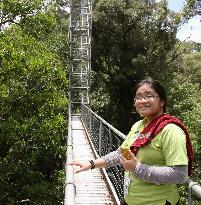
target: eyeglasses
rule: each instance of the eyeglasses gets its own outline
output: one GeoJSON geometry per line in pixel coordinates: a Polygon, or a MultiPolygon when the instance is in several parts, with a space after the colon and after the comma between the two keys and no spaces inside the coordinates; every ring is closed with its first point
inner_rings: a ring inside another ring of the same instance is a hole
{"type": "Polygon", "coordinates": [[[156,98],[160,97],[156,95],[152,95],[148,94],[150,95],[141,96],[137,96],[134,98],[134,102],[139,102],[143,100],[143,99],[148,101],[155,98],[156,98]]]}

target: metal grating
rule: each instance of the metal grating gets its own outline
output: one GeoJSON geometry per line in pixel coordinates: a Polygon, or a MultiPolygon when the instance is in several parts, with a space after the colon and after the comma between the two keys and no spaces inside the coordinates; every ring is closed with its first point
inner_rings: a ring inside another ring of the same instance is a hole
{"type": "MultiPolygon", "coordinates": [[[[74,177],[74,182],[76,187],[75,204],[80,204],[84,205],[97,204],[103,205],[104,204],[112,204],[110,205],[116,204],[108,186],[107,185],[105,177],[101,171],[100,169],[93,169],[95,170],[90,170],[76,174],[74,177]]],[[[79,116],[73,116],[72,119],[72,125],[73,147],[73,160],[77,160],[85,162],[89,160],[90,159],[94,159],[95,157],[93,152],[90,146],[89,141],[83,127],[81,122],[79,116]]]]}
{"type": "MultiPolygon", "coordinates": [[[[122,133],[117,130],[99,116],[97,115],[85,105],[82,105],[82,113],[81,111],[82,120],[87,131],[89,135],[95,149],[99,156],[103,156],[114,150],[118,149],[122,142],[125,137],[122,133]]],[[[117,166],[109,168],[106,169],[107,175],[108,173],[109,178],[112,183],[118,197],[119,202],[122,203],[124,199],[123,185],[124,183],[124,170],[121,166],[117,165],[117,166]]]]}

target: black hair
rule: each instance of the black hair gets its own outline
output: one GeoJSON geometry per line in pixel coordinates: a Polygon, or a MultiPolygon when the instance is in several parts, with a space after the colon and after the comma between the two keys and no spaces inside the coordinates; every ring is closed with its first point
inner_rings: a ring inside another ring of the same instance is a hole
{"type": "Polygon", "coordinates": [[[139,82],[138,82],[134,89],[134,96],[135,96],[138,89],[140,87],[145,84],[149,85],[158,95],[162,101],[164,101],[163,111],[165,112],[166,110],[166,102],[167,104],[166,93],[164,88],[158,81],[151,79],[153,78],[148,78],[143,80],[139,82]]]}

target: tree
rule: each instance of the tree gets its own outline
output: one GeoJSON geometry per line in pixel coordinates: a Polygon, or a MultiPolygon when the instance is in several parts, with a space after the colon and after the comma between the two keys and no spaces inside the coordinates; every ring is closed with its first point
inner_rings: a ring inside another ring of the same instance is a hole
{"type": "Polygon", "coordinates": [[[194,144],[196,159],[195,167],[194,176],[195,181],[201,182],[200,180],[201,176],[200,165],[201,167],[201,157],[200,159],[201,153],[200,145],[201,143],[200,139],[201,131],[200,127],[201,117],[201,80],[200,82],[201,74],[201,66],[200,62],[201,58],[201,53],[199,49],[200,44],[193,42],[189,42],[184,44],[188,48],[182,56],[182,64],[183,71],[177,77],[177,85],[175,89],[178,90],[174,93],[176,94],[175,99],[179,100],[177,101],[176,106],[179,106],[179,116],[181,116],[186,123],[189,128],[194,144]]]}
{"type": "MultiPolygon", "coordinates": [[[[180,75],[176,74],[172,82],[174,86],[171,86],[168,91],[168,113],[177,117],[181,119],[187,127],[192,140],[193,148],[195,156],[195,160],[193,168],[193,174],[190,179],[196,182],[201,183],[201,169],[200,171],[201,163],[201,151],[200,146],[201,142],[200,138],[201,132],[200,121],[201,123],[201,99],[200,97],[201,91],[198,84],[191,81],[191,75],[185,75],[185,72],[181,72],[180,75]]],[[[188,191],[187,186],[181,185],[179,189],[181,197],[181,203],[186,205],[187,201],[187,195],[188,191]]]]}
{"type": "Polygon", "coordinates": [[[65,146],[66,124],[66,109],[67,103],[66,94],[67,84],[66,73],[63,69],[60,62],[55,54],[50,52],[48,47],[42,44],[35,39],[24,34],[18,26],[13,28],[0,34],[0,67],[1,71],[0,78],[0,104],[0,121],[1,119],[0,139],[0,204],[15,204],[20,203],[27,198],[30,203],[43,204],[58,204],[62,202],[63,198],[63,182],[64,178],[63,163],[65,160],[65,146]]]}
{"type": "Polygon", "coordinates": [[[136,114],[133,108],[133,103],[132,88],[138,80],[145,78],[147,76],[151,76],[168,84],[171,80],[173,71],[178,72],[178,68],[175,64],[176,57],[174,44],[177,42],[176,35],[177,27],[175,23],[174,14],[168,10],[166,1],[158,3],[154,2],[149,4],[144,1],[132,1],[128,2],[123,0],[113,1],[99,0],[94,3],[93,24],[92,61],[93,76],[95,85],[92,84],[93,92],[100,92],[95,90],[97,82],[102,83],[104,92],[108,93],[110,100],[104,107],[105,113],[104,118],[110,121],[119,129],[125,133],[129,130],[134,118],[136,121],[136,114]]]}
{"type": "Polygon", "coordinates": [[[66,8],[64,2],[60,0],[61,1],[57,0],[58,1],[53,1],[47,2],[44,8],[36,13],[35,14],[34,16],[26,16],[28,17],[22,19],[19,24],[23,31],[25,33],[28,35],[33,37],[42,43],[49,47],[49,49],[53,52],[58,54],[58,56],[62,62],[63,66],[67,68],[68,71],[69,60],[69,56],[68,27],[68,19],[69,15],[66,11],[66,8]]]}
{"type": "Polygon", "coordinates": [[[67,83],[66,74],[68,70],[68,58],[67,21],[68,15],[65,11],[63,1],[45,1],[37,0],[29,2],[23,1],[8,0],[0,3],[1,14],[0,27],[2,28],[0,36],[0,70],[1,68],[0,79],[1,83],[0,90],[1,105],[0,118],[1,126],[0,133],[1,137],[0,142],[0,204],[7,204],[29,203],[44,204],[57,204],[62,203],[64,197],[63,193],[65,150],[65,143],[66,127],[67,121],[66,116],[67,100],[66,96],[67,90],[67,83]]]}
{"type": "Polygon", "coordinates": [[[15,24],[17,23],[24,18],[25,18],[28,16],[32,16],[39,10],[40,10],[43,5],[43,0],[35,0],[31,1],[23,0],[20,1],[16,0],[5,0],[0,2],[0,13],[1,11],[0,20],[0,32],[3,27],[8,25],[9,24],[15,24]]]}
{"type": "Polygon", "coordinates": [[[201,89],[201,62],[200,64],[201,58],[201,45],[200,43],[190,42],[186,42],[188,43],[184,43],[183,47],[184,47],[185,52],[182,56],[182,65],[184,72],[183,70],[183,75],[189,78],[190,78],[191,82],[196,83],[198,83],[200,86],[201,89]]]}

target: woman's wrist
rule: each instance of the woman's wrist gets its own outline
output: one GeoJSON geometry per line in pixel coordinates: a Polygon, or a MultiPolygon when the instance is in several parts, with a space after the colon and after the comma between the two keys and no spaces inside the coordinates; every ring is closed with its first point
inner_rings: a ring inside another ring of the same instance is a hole
{"type": "Polygon", "coordinates": [[[89,160],[89,162],[91,166],[90,168],[91,170],[96,168],[95,163],[93,160],[89,160]]]}

